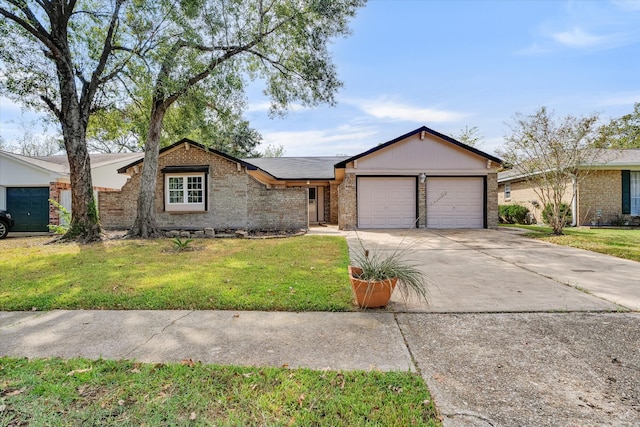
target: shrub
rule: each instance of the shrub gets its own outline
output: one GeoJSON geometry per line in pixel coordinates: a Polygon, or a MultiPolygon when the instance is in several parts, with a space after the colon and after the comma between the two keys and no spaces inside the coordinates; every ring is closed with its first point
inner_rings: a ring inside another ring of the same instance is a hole
{"type": "Polygon", "coordinates": [[[54,199],[49,199],[49,201],[53,206],[59,210],[59,217],[60,221],[59,225],[48,224],[47,226],[49,230],[55,233],[60,235],[64,234],[68,231],[71,221],[71,213],[63,206],[54,199]]]}
{"type": "MultiPolygon", "coordinates": [[[[563,218],[562,227],[564,227],[572,222],[572,214],[571,209],[569,205],[565,203],[561,203],[559,210],[560,217],[563,218]]],[[[545,224],[551,225],[551,218],[553,214],[553,204],[547,204],[542,212],[542,217],[545,224]]]]}
{"type": "Polygon", "coordinates": [[[613,226],[624,226],[628,224],[627,220],[623,215],[619,214],[614,214],[616,215],[613,215],[609,223],[613,226]]]}
{"type": "Polygon", "coordinates": [[[529,209],[524,206],[515,204],[508,205],[499,205],[499,219],[501,223],[515,224],[527,224],[527,217],[529,213],[529,209]]]}

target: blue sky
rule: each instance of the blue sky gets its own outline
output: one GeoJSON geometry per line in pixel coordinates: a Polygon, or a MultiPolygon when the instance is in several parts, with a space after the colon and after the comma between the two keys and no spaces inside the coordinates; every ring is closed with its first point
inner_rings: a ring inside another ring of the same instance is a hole
{"type": "MultiPolygon", "coordinates": [[[[286,117],[271,119],[267,115],[268,100],[262,96],[259,81],[250,87],[246,117],[263,136],[264,144],[284,145],[286,156],[356,154],[424,125],[445,134],[456,135],[466,126],[477,127],[484,138],[479,148],[493,154],[509,132],[508,123],[516,112],[531,113],[541,106],[547,106],[559,115],[599,113],[603,121],[632,112],[634,102],[640,102],[640,0],[622,1],[492,1],[370,0],[352,22],[352,34],[348,38],[336,40],[332,47],[339,74],[344,86],[337,96],[338,106],[304,109],[295,105],[286,117]]],[[[0,134],[8,141],[33,118],[31,114],[20,115],[18,107],[4,100],[0,104],[0,134]]]]}

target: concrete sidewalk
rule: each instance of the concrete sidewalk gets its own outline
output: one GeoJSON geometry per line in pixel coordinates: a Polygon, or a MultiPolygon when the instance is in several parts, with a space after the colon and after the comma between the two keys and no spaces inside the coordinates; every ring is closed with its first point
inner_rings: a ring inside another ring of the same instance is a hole
{"type": "Polygon", "coordinates": [[[0,356],[29,357],[75,357],[117,359],[134,359],[144,362],[166,362],[190,359],[209,364],[229,364],[249,366],[304,367],[315,369],[403,371],[415,371],[411,358],[393,314],[381,312],[328,313],[322,312],[293,313],[288,312],[202,311],[72,311],[57,310],[49,312],[0,312],[0,356]]]}

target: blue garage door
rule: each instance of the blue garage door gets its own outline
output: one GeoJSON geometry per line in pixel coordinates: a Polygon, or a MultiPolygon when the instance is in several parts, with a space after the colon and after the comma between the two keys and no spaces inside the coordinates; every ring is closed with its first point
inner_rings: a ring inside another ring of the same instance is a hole
{"type": "Polygon", "coordinates": [[[25,188],[10,188],[7,188],[7,210],[11,213],[12,217],[15,221],[15,226],[11,231],[49,231],[47,226],[49,223],[49,187],[25,188]]]}

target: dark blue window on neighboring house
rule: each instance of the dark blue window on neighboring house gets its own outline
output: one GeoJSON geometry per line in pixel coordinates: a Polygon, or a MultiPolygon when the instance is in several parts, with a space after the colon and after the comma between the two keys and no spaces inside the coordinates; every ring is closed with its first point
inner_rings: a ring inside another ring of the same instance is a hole
{"type": "Polygon", "coordinates": [[[635,216],[640,216],[640,171],[622,170],[622,214],[629,214],[635,216]]]}

